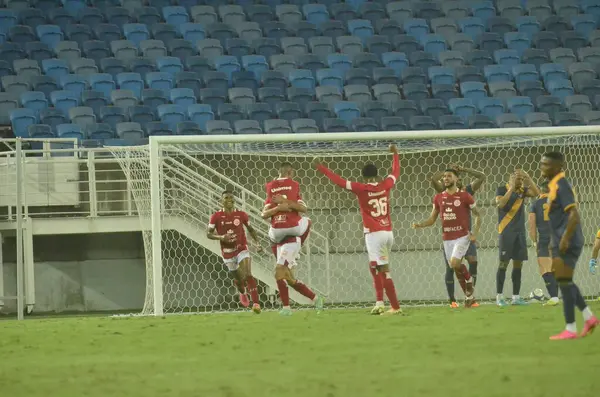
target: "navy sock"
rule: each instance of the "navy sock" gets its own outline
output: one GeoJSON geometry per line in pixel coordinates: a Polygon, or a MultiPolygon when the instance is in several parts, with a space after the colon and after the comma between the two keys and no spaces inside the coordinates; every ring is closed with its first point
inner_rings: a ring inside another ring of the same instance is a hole
{"type": "Polygon", "coordinates": [[[567,324],[575,323],[575,299],[573,291],[571,287],[571,280],[560,280],[559,285],[563,298],[563,308],[565,320],[567,324]]]}
{"type": "Polygon", "coordinates": [[[448,266],[446,266],[445,281],[446,286],[449,299],[449,300],[453,302],[456,301],[455,296],[455,289],[454,270],[448,266]]]}
{"type": "Polygon", "coordinates": [[[549,272],[544,274],[543,273],[542,278],[543,278],[548,292],[551,298],[558,297],[558,284],[557,286],[556,280],[553,273],[549,272]]]}
{"type": "Polygon", "coordinates": [[[470,273],[473,280],[473,286],[477,285],[476,284],[477,278],[477,270],[478,262],[476,261],[469,263],[469,273],[470,273]]]}
{"type": "Polygon", "coordinates": [[[505,268],[499,267],[497,271],[496,278],[497,294],[501,294],[503,293],[503,289],[506,276],[506,273],[507,269],[505,268]]]}
{"type": "Polygon", "coordinates": [[[573,295],[575,304],[580,311],[583,311],[587,306],[587,305],[577,285],[573,282],[572,281],[571,288],[573,295]]]}
{"type": "Polygon", "coordinates": [[[513,295],[519,295],[520,293],[521,283],[522,269],[513,267],[511,275],[512,284],[513,288],[513,295]]]}

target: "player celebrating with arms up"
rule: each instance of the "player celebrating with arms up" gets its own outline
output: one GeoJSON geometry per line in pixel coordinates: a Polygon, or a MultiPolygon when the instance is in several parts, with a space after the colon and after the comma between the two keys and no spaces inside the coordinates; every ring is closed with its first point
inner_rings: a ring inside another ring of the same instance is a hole
{"type": "Polygon", "coordinates": [[[573,280],[575,267],[583,248],[584,240],[576,198],[572,187],[566,178],[563,170],[564,164],[564,155],[559,152],[547,152],[541,159],[541,174],[549,180],[547,205],[545,210],[550,222],[552,265],[562,294],[564,315],[566,322],[566,329],[562,332],[549,338],[553,340],[561,340],[578,338],[575,319],[575,305],[581,310],[585,321],[584,328],[580,336],[585,337],[594,330],[600,323],[588,307],[578,287],[573,280]]]}
{"type": "Polygon", "coordinates": [[[552,261],[550,253],[550,228],[549,221],[543,207],[547,206],[547,184],[542,185],[542,193],[537,200],[531,204],[528,222],[529,222],[529,234],[531,239],[534,243],[537,251],[538,262],[540,273],[546,285],[547,290],[550,296],[550,300],[543,305],[548,306],[555,306],[559,304],[558,291],[558,286],[552,268],[552,261]]]}
{"type": "Polygon", "coordinates": [[[361,171],[366,183],[352,182],[344,179],[322,164],[319,159],[315,159],[315,165],[317,169],[338,186],[354,193],[357,197],[361,211],[366,245],[369,259],[370,270],[372,275],[376,292],[376,304],[371,313],[376,315],[383,314],[402,314],[399,304],[394,284],[389,271],[389,256],[393,241],[392,226],[389,205],[389,197],[390,191],[399,178],[400,168],[398,151],[395,145],[390,145],[390,151],[393,155],[392,173],[382,181],[378,181],[378,170],[376,166],[370,163],[365,165],[361,171]],[[392,308],[385,313],[383,297],[384,289],[392,308]]]}
{"type": "Polygon", "coordinates": [[[523,262],[528,259],[525,225],[524,202],[527,197],[536,197],[540,194],[539,190],[528,174],[521,170],[517,170],[510,176],[508,185],[498,187],[496,194],[496,202],[498,210],[499,256],[499,265],[496,277],[497,295],[496,302],[499,307],[507,306],[503,293],[504,284],[508,265],[512,259],[513,268],[511,276],[513,288],[512,305],[523,305],[528,304],[520,296],[522,269],[523,262]]]}
{"type": "MultiPolygon", "coordinates": [[[[451,164],[448,168],[456,170],[459,174],[464,173],[470,175],[476,179],[464,186],[460,176],[457,185],[458,188],[465,191],[473,196],[480,189],[486,178],[486,176],[483,172],[465,167],[457,164],[451,164]]],[[[478,262],[476,241],[472,241],[466,254],[465,257],[469,265],[469,272],[473,280],[473,286],[476,286],[478,262]]],[[[446,268],[445,281],[451,308],[455,308],[459,307],[454,294],[454,271],[446,261],[446,268]]],[[[432,175],[430,180],[433,188],[438,193],[442,193],[445,189],[441,180],[445,171],[438,171],[432,175]]],[[[473,306],[478,306],[475,302],[473,306]]]]}
{"type": "Polygon", "coordinates": [[[229,270],[234,276],[234,283],[239,292],[240,303],[245,307],[249,307],[249,300],[246,294],[246,285],[250,293],[253,303],[252,310],[258,314],[261,310],[257,289],[256,281],[251,273],[251,264],[244,227],[245,225],[253,240],[258,244],[258,237],[255,230],[249,223],[249,218],[247,212],[235,210],[234,194],[227,190],[222,193],[222,209],[213,214],[210,219],[207,231],[207,237],[212,240],[216,240],[220,242],[222,254],[225,264],[229,270]]]}
{"type": "Polygon", "coordinates": [[[448,168],[444,173],[442,179],[445,187],[445,191],[434,196],[433,203],[433,209],[429,218],[421,223],[415,223],[411,226],[415,229],[433,226],[441,212],[442,216],[442,235],[446,260],[453,269],[466,296],[465,301],[465,307],[471,307],[474,302],[474,296],[473,279],[462,261],[472,241],[475,241],[480,228],[480,214],[475,205],[475,201],[471,195],[457,187],[458,177],[458,171],[448,168]],[[471,211],[474,216],[474,226],[471,232],[470,228],[471,211]]]}
{"type": "Polygon", "coordinates": [[[278,178],[266,184],[267,197],[262,214],[263,219],[270,218],[271,224],[269,234],[276,259],[275,277],[283,307],[280,312],[281,315],[291,315],[288,285],[314,303],[318,311],[322,311],[324,302],[322,297],[316,295],[308,286],[296,279],[292,271],[293,267],[297,265],[296,260],[300,252],[302,244],[309,235],[311,223],[310,219],[301,215],[308,210],[301,197],[299,183],[293,179],[294,170],[292,164],[284,161],[280,166],[278,178]]]}

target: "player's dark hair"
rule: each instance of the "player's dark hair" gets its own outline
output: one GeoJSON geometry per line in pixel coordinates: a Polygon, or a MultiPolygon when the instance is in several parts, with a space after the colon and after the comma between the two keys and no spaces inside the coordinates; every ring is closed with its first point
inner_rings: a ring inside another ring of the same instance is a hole
{"type": "Polygon", "coordinates": [[[227,194],[231,194],[232,195],[234,194],[232,190],[227,189],[223,191],[221,195],[221,197],[222,197],[227,194]]]}
{"type": "Polygon", "coordinates": [[[547,152],[542,156],[558,162],[563,163],[564,163],[565,158],[563,153],[557,151],[553,151],[551,152],[547,152]]]}
{"type": "Polygon", "coordinates": [[[368,163],[363,167],[362,172],[362,176],[365,178],[374,178],[378,176],[378,169],[374,164],[370,163],[368,163]]]}
{"type": "Polygon", "coordinates": [[[293,165],[289,162],[282,162],[280,165],[279,169],[281,170],[285,168],[293,168],[293,165]]]}
{"type": "Polygon", "coordinates": [[[453,173],[456,177],[460,177],[458,171],[454,169],[450,168],[449,168],[445,170],[445,172],[449,172],[453,173]]]}

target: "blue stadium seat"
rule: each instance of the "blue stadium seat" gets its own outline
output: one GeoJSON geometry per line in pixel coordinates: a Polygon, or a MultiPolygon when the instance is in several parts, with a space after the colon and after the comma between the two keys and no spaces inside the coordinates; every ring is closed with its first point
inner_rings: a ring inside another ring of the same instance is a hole
{"type": "Polygon", "coordinates": [[[465,63],[480,68],[482,68],[488,65],[494,64],[494,61],[491,55],[488,51],[480,50],[475,50],[465,54],[465,63]]]}
{"type": "Polygon", "coordinates": [[[184,107],[179,105],[171,104],[164,104],[157,107],[157,114],[160,120],[169,126],[171,130],[175,131],[177,124],[183,121],[186,121],[186,111],[184,107]]]}
{"type": "Polygon", "coordinates": [[[119,107],[126,110],[130,107],[138,105],[138,99],[132,91],[124,89],[119,89],[111,92],[110,94],[110,98],[112,105],[119,107]]]}
{"type": "Polygon", "coordinates": [[[489,32],[485,32],[479,36],[478,41],[478,45],[481,50],[492,52],[492,53],[497,50],[504,48],[505,44],[504,43],[503,36],[499,34],[489,32]]]}
{"type": "Polygon", "coordinates": [[[287,80],[285,76],[282,72],[274,70],[268,70],[263,73],[261,77],[262,87],[273,87],[281,89],[283,92],[287,88],[288,84],[287,80]]]}
{"type": "Polygon", "coordinates": [[[222,55],[224,56],[219,56],[214,59],[215,67],[218,71],[225,73],[227,76],[228,80],[231,80],[233,72],[240,71],[241,67],[236,57],[232,56],[228,56],[222,55]]]}
{"type": "Polygon", "coordinates": [[[8,38],[11,42],[16,43],[24,43],[36,40],[36,36],[33,30],[30,26],[22,25],[16,25],[8,28],[8,38]]]}
{"type": "Polygon", "coordinates": [[[494,51],[494,58],[497,64],[508,66],[514,66],[520,64],[521,62],[519,53],[513,49],[502,49],[494,51]]]}
{"type": "Polygon", "coordinates": [[[565,31],[560,33],[560,39],[562,47],[571,49],[576,52],[579,48],[584,48],[587,44],[587,39],[578,33],[573,31],[565,31]]]}
{"type": "Polygon", "coordinates": [[[381,120],[381,131],[403,131],[409,129],[404,118],[391,116],[392,117],[383,117],[381,120]]]}
{"type": "Polygon", "coordinates": [[[584,95],[573,95],[571,96],[567,96],[564,101],[566,107],[568,111],[578,114],[582,116],[586,113],[593,110],[593,106],[588,96],[584,95]]]}
{"type": "Polygon", "coordinates": [[[534,16],[540,20],[544,20],[552,15],[552,10],[547,0],[531,0],[526,3],[526,9],[529,15],[534,16]]]}
{"type": "Polygon", "coordinates": [[[589,111],[583,115],[585,124],[588,125],[600,125],[600,111],[589,111]]]}
{"type": "Polygon", "coordinates": [[[482,98],[478,100],[477,99],[476,104],[480,113],[491,118],[491,119],[495,119],[499,115],[505,113],[505,109],[504,100],[497,98],[482,98]]]}
{"type": "Polygon", "coordinates": [[[51,138],[55,138],[56,136],[52,130],[51,126],[43,124],[32,124],[28,126],[24,137],[28,137],[38,139],[51,138]]]}
{"type": "Polygon", "coordinates": [[[197,73],[201,75],[208,71],[214,70],[212,63],[206,58],[202,56],[193,56],[185,59],[185,66],[186,70],[197,73]]]}
{"type": "Polygon", "coordinates": [[[88,107],[92,108],[96,116],[99,116],[100,107],[101,108],[109,105],[109,99],[108,101],[109,96],[105,95],[105,93],[99,91],[91,90],[87,90],[82,93],[81,100],[82,105],[88,107]]]}
{"type": "Polygon", "coordinates": [[[503,128],[520,128],[524,127],[524,123],[517,114],[508,113],[506,114],[501,114],[496,117],[496,123],[498,127],[503,128]]]}
{"type": "Polygon", "coordinates": [[[41,70],[37,61],[26,59],[14,60],[13,64],[14,70],[17,75],[24,77],[32,77],[41,75],[41,70]]]}
{"type": "Polygon", "coordinates": [[[294,25],[298,23],[302,20],[302,14],[298,6],[293,4],[277,4],[275,10],[277,16],[279,21],[287,25],[294,25]]]}
{"type": "Polygon", "coordinates": [[[172,40],[177,38],[178,34],[177,29],[173,25],[166,23],[156,23],[151,26],[151,33],[154,39],[167,43],[172,40]]]}
{"type": "MultiPolygon", "coordinates": [[[[249,20],[260,24],[274,20],[273,10],[268,5],[262,4],[251,4],[246,7],[246,14],[249,20]]],[[[310,20],[308,16],[305,11],[306,18],[310,20]]],[[[199,7],[204,7],[203,5],[199,7]]],[[[213,22],[217,21],[216,20],[212,21],[213,22]]],[[[202,22],[201,20],[197,22],[202,22]]]]}
{"type": "Polygon", "coordinates": [[[578,87],[576,85],[576,90],[580,93],[588,96],[592,100],[600,96],[600,79],[595,79],[593,80],[589,80],[581,83],[578,87]]]}
{"type": "Polygon", "coordinates": [[[174,86],[173,76],[169,73],[161,72],[150,72],[145,75],[146,87],[153,89],[158,89],[168,93],[174,86]]]}
{"type": "MultiPolygon", "coordinates": [[[[389,102],[396,101],[401,99],[401,95],[397,85],[391,84],[377,84],[372,87],[374,96],[376,100],[384,102],[389,102]]],[[[416,95],[424,96],[422,90],[421,92],[422,85],[417,83],[408,84],[404,84],[404,90],[405,94],[410,89],[416,95]]]]}
{"type": "Polygon", "coordinates": [[[365,39],[365,43],[367,51],[376,55],[381,56],[381,54],[389,52],[393,50],[393,46],[388,37],[379,35],[374,35],[365,39]]]}
{"type": "Polygon", "coordinates": [[[125,89],[129,90],[133,92],[137,98],[141,98],[142,92],[144,88],[144,81],[139,73],[129,72],[127,73],[121,73],[116,76],[116,81],[117,87],[121,89],[125,89]]]}
{"type": "Polygon", "coordinates": [[[115,127],[117,135],[120,139],[127,140],[138,140],[143,138],[144,134],[142,127],[139,123],[133,122],[121,122],[123,123],[118,123],[115,127]]]}
{"type": "Polygon", "coordinates": [[[225,47],[226,53],[229,55],[234,56],[239,59],[252,53],[252,49],[249,44],[245,39],[237,38],[226,39],[225,47]]]}
{"type": "Polygon", "coordinates": [[[441,99],[445,102],[452,98],[455,98],[459,96],[454,84],[432,84],[431,89],[433,98],[441,99]]]}
{"type": "Polygon", "coordinates": [[[395,116],[400,117],[404,119],[407,124],[411,117],[420,115],[420,112],[415,101],[411,100],[397,100],[391,103],[391,110],[395,116]]]}
{"type": "Polygon", "coordinates": [[[137,23],[127,23],[122,26],[124,37],[134,44],[139,47],[140,43],[146,40],[150,40],[151,38],[150,32],[145,24],[137,23]]]}
{"type": "Polygon", "coordinates": [[[291,133],[292,131],[287,120],[273,119],[264,121],[264,129],[265,133],[270,134],[284,134],[291,133]]]}
{"type": "Polygon", "coordinates": [[[562,64],[552,63],[548,63],[540,66],[540,73],[544,81],[545,85],[547,85],[549,81],[557,79],[568,79],[568,74],[566,68],[562,64]]]}
{"type": "Polygon", "coordinates": [[[414,116],[409,119],[409,125],[412,130],[422,130],[431,131],[437,129],[437,124],[433,118],[429,116],[414,116]]]}
{"type": "Polygon", "coordinates": [[[209,121],[214,120],[214,113],[210,105],[204,104],[196,104],[190,105],[187,109],[188,119],[193,122],[197,123],[200,127],[202,131],[206,131],[206,123],[209,121]]]}
{"type": "Polygon", "coordinates": [[[78,125],[84,130],[88,125],[96,123],[96,117],[92,108],[83,106],[78,106],[69,109],[68,115],[71,123],[78,125]]]}
{"type": "Polygon", "coordinates": [[[462,118],[465,120],[474,115],[477,114],[477,109],[475,105],[475,101],[471,99],[467,98],[455,98],[448,101],[448,105],[450,110],[453,114],[462,118]]]}
{"type": "Polygon", "coordinates": [[[135,105],[137,106],[132,106],[127,109],[127,113],[130,121],[138,123],[144,128],[149,123],[155,121],[155,116],[153,110],[149,106],[139,105],[135,105]]]}
{"type": "Polygon", "coordinates": [[[342,21],[343,23],[347,23],[349,20],[356,19],[358,16],[357,10],[353,8],[350,4],[344,3],[333,3],[330,7],[331,14],[333,15],[333,19],[342,21]]]}
{"type": "Polygon", "coordinates": [[[421,18],[410,18],[405,20],[404,19],[403,27],[405,32],[410,35],[414,37],[419,41],[421,40],[423,36],[430,33],[430,30],[426,20],[421,18]]]}
{"type": "Polygon", "coordinates": [[[488,18],[486,23],[488,31],[496,33],[503,35],[516,29],[511,20],[508,18],[500,16],[493,16],[488,18]]]}
{"type": "MultiPolygon", "coordinates": [[[[205,25],[209,25],[219,21],[219,18],[215,10],[215,8],[209,5],[195,5],[191,8],[190,13],[194,21],[205,25]]],[[[271,9],[269,7],[268,13],[271,13],[271,9]]]]}
{"type": "Polygon", "coordinates": [[[180,6],[169,6],[162,8],[163,16],[167,24],[170,24],[174,26],[178,26],[185,23],[189,22],[189,16],[185,8],[180,6]]]}
{"type": "Polygon", "coordinates": [[[402,73],[405,68],[409,67],[409,62],[406,54],[399,52],[388,52],[381,55],[382,61],[385,66],[394,70],[398,77],[402,76],[402,73]]]}
{"type": "Polygon", "coordinates": [[[66,116],[63,112],[57,109],[53,108],[48,108],[40,111],[39,115],[40,121],[43,124],[49,125],[55,132],[56,130],[56,126],[60,124],[68,123],[66,116]]]}
{"type": "Polygon", "coordinates": [[[454,50],[446,51],[439,54],[439,60],[442,66],[454,68],[455,67],[459,67],[464,65],[466,61],[462,52],[454,50]]]}
{"type": "Polygon", "coordinates": [[[539,112],[547,113],[551,116],[563,110],[564,108],[560,98],[554,96],[548,95],[541,95],[536,100],[536,107],[539,112]]]}
{"type": "Polygon", "coordinates": [[[519,55],[520,55],[527,49],[531,48],[531,39],[527,33],[515,32],[508,32],[504,34],[504,40],[507,48],[509,49],[516,50],[519,55]]]}
{"type": "Polygon", "coordinates": [[[485,80],[483,75],[478,67],[474,66],[463,66],[455,69],[456,78],[460,82],[484,82],[485,80]]]}
{"type": "Polygon", "coordinates": [[[62,76],[69,74],[69,68],[67,62],[63,60],[59,59],[48,59],[42,61],[42,67],[44,74],[58,81],[62,76]]]}
{"type": "Polygon", "coordinates": [[[542,19],[542,28],[547,31],[553,31],[559,33],[571,29],[569,22],[564,18],[557,15],[553,15],[547,18],[542,19]]]}
{"type": "MultiPolygon", "coordinates": [[[[370,87],[366,85],[354,84],[351,85],[346,85],[344,88],[344,95],[347,101],[354,102],[360,105],[361,104],[372,100],[370,87]]],[[[317,90],[317,98],[319,96],[317,90]]]]}
{"type": "Polygon", "coordinates": [[[433,66],[428,68],[428,73],[431,84],[454,84],[456,79],[455,78],[453,69],[449,67],[437,66],[433,66]]]}
{"type": "Polygon", "coordinates": [[[560,46],[558,37],[555,32],[540,31],[540,32],[533,36],[533,44],[536,48],[548,51],[552,49],[560,46]]]}
{"type": "Polygon", "coordinates": [[[443,100],[439,99],[424,99],[420,101],[420,105],[423,115],[432,117],[436,122],[439,118],[441,116],[449,113],[448,108],[443,100]]]}
{"type": "Polygon", "coordinates": [[[369,37],[374,36],[374,29],[370,21],[365,19],[353,19],[347,21],[348,30],[351,35],[360,38],[364,42],[369,37]]]}
{"type": "Polygon", "coordinates": [[[466,53],[474,50],[476,47],[475,43],[472,38],[468,35],[464,33],[457,33],[450,35],[447,39],[451,49],[455,51],[458,51],[462,53],[466,53]]]}
{"type": "Polygon", "coordinates": [[[0,59],[0,78],[4,76],[11,75],[13,74],[12,66],[8,61],[0,59]]]}
{"type": "Polygon", "coordinates": [[[20,102],[22,107],[30,109],[38,112],[48,107],[48,100],[43,92],[35,91],[23,92],[20,96],[20,102]]]}
{"type": "Polygon", "coordinates": [[[86,130],[87,136],[90,139],[102,141],[114,138],[116,138],[116,135],[114,127],[108,124],[104,123],[96,123],[96,124],[88,126],[86,130]]]}
{"type": "Polygon", "coordinates": [[[438,122],[441,129],[445,130],[449,130],[464,129],[465,127],[465,120],[458,116],[452,115],[443,115],[439,117],[438,122]]]}
{"type": "Polygon", "coordinates": [[[344,101],[341,101],[334,104],[333,107],[334,112],[338,118],[347,121],[345,122],[350,122],[354,119],[360,117],[361,114],[360,109],[357,103],[344,101]]]}
{"type": "Polygon", "coordinates": [[[158,58],[167,56],[168,52],[166,46],[162,40],[154,39],[147,40],[143,40],[139,45],[140,52],[143,56],[152,59],[150,60],[155,60],[158,58]]]}
{"type": "Polygon", "coordinates": [[[439,65],[438,61],[435,55],[431,53],[423,51],[417,51],[412,53],[411,53],[409,57],[411,66],[419,67],[425,71],[429,68],[434,66],[439,65]]]}
{"type": "Polygon", "coordinates": [[[353,130],[349,122],[346,121],[339,118],[327,118],[323,120],[323,124],[322,131],[325,132],[352,132],[353,130]]]}
{"type": "Polygon", "coordinates": [[[25,108],[19,108],[10,111],[10,120],[15,137],[25,138],[29,136],[28,131],[28,126],[38,123],[37,112],[33,110],[25,108]]]}
{"type": "Polygon", "coordinates": [[[344,84],[344,76],[343,72],[338,69],[326,68],[317,70],[316,77],[319,86],[333,86],[337,87],[341,90],[344,84]]]}
{"type": "Polygon", "coordinates": [[[194,44],[198,41],[206,38],[206,33],[205,29],[203,25],[198,23],[191,23],[189,22],[178,25],[179,31],[184,39],[192,44],[194,44]]]}
{"type": "Polygon", "coordinates": [[[312,74],[311,71],[302,69],[294,69],[289,71],[288,76],[289,81],[291,86],[301,88],[309,88],[314,89],[315,85],[315,79],[312,74]]]}
{"type": "Polygon", "coordinates": [[[176,39],[170,41],[167,45],[168,52],[171,56],[179,58],[183,63],[189,58],[196,55],[197,53],[196,49],[192,45],[191,43],[183,39],[176,39]]]}
{"type": "MultiPolygon", "coordinates": [[[[484,83],[480,82],[467,81],[469,82],[464,82],[460,84],[460,91],[464,98],[476,101],[483,98],[487,98],[487,92],[484,83]]],[[[493,82],[489,84],[494,84],[493,82]]]]}
{"type": "Polygon", "coordinates": [[[229,89],[228,93],[229,101],[234,104],[243,105],[251,104],[255,102],[255,96],[251,89],[234,87],[229,89]]]}
{"type": "Polygon", "coordinates": [[[228,122],[232,123],[237,120],[244,119],[244,113],[241,105],[226,103],[219,105],[217,114],[220,120],[228,121],[228,122]]]}
{"type": "Polygon", "coordinates": [[[420,67],[407,67],[402,70],[401,75],[402,80],[404,84],[411,83],[427,84],[428,82],[426,75],[420,67]]]}
{"type": "Polygon", "coordinates": [[[265,119],[266,120],[274,118],[272,107],[267,103],[258,102],[260,103],[255,103],[245,106],[246,117],[245,118],[259,122],[261,126],[265,119]]]}
{"type": "Polygon", "coordinates": [[[394,44],[395,50],[402,53],[409,54],[413,52],[422,49],[419,43],[415,37],[410,35],[405,34],[401,34],[393,37],[392,42],[394,44]]]}
{"type": "Polygon", "coordinates": [[[118,74],[127,72],[127,67],[124,61],[116,58],[105,58],[100,60],[100,70],[105,73],[111,74],[114,78],[118,74]]]}
{"type": "Polygon", "coordinates": [[[76,23],[76,19],[68,11],[61,7],[62,8],[56,8],[52,9],[49,13],[49,19],[52,24],[58,25],[63,31],[67,25],[76,23]]]}
{"type": "Polygon", "coordinates": [[[485,22],[490,18],[494,17],[496,14],[496,10],[493,2],[489,1],[483,1],[471,4],[471,9],[473,16],[479,18],[485,22]]]}
{"type": "Polygon", "coordinates": [[[291,128],[294,133],[319,133],[319,128],[315,120],[306,118],[298,118],[300,119],[295,119],[291,121],[291,128]]]}
{"type": "Polygon", "coordinates": [[[569,75],[575,86],[577,86],[587,81],[595,79],[597,75],[593,65],[589,63],[583,62],[575,62],[568,67],[568,71],[569,75]]]}
{"type": "Polygon", "coordinates": [[[408,2],[403,2],[398,1],[394,2],[386,3],[386,9],[387,13],[391,19],[401,21],[413,17],[413,12],[412,5],[408,2]]]}
{"type": "Polygon", "coordinates": [[[518,86],[522,83],[528,81],[538,81],[540,78],[536,66],[531,64],[522,64],[520,65],[516,65],[512,67],[512,70],[514,77],[516,85],[518,86]]]}
{"type": "Polygon", "coordinates": [[[45,44],[50,48],[54,48],[58,42],[64,40],[64,35],[61,30],[59,26],[55,25],[40,25],[35,28],[40,41],[45,44]]]}
{"type": "Polygon", "coordinates": [[[110,98],[110,94],[112,90],[116,89],[116,85],[111,74],[105,73],[98,73],[96,74],[92,74],[87,77],[90,89],[95,91],[100,92],[104,95],[105,98],[110,98]]]}
{"type": "Polygon", "coordinates": [[[303,114],[300,108],[299,104],[292,102],[280,102],[275,105],[275,111],[279,118],[285,120],[290,121],[297,118],[301,118],[303,114]]]}
{"type": "Polygon", "coordinates": [[[597,17],[600,16],[600,5],[594,0],[583,0],[581,3],[582,10],[584,13],[593,15],[597,17]]]}
{"type": "Polygon", "coordinates": [[[575,94],[573,86],[570,80],[555,79],[548,82],[547,85],[548,92],[553,96],[560,98],[564,102],[565,97],[575,94]]]}
{"type": "Polygon", "coordinates": [[[526,115],[525,114],[524,121],[527,127],[552,127],[552,121],[547,113],[539,112],[534,112],[526,115]]]}
{"type": "Polygon", "coordinates": [[[424,51],[434,54],[435,58],[442,52],[447,50],[446,46],[446,42],[445,38],[441,35],[437,34],[428,34],[421,37],[421,41],[424,51]]]}
{"type": "Polygon", "coordinates": [[[554,126],[580,126],[584,125],[584,121],[582,117],[576,113],[568,112],[559,112],[554,115],[554,126]]]}
{"type": "Polygon", "coordinates": [[[507,98],[506,102],[509,112],[517,115],[522,118],[526,114],[535,111],[535,108],[530,98],[525,96],[514,96],[516,97],[507,98]]]}
{"type": "Polygon", "coordinates": [[[30,78],[26,76],[18,76],[8,75],[1,78],[2,86],[7,93],[11,93],[19,97],[23,92],[30,91],[30,78]]]}
{"type": "Polygon", "coordinates": [[[70,68],[72,73],[77,74],[84,76],[96,73],[98,73],[98,68],[95,61],[93,59],[83,58],[75,59],[70,61],[70,68]]]}
{"type": "MultiPolygon", "coordinates": [[[[373,78],[372,80],[374,84],[393,84],[400,85],[402,80],[398,77],[393,69],[386,67],[381,67],[379,68],[373,68],[373,78]]],[[[370,86],[369,82],[366,84],[370,86]]]]}
{"type": "Polygon", "coordinates": [[[244,69],[251,72],[255,75],[257,80],[260,80],[261,76],[265,71],[269,70],[269,66],[265,57],[261,55],[248,55],[242,57],[242,64],[244,69]]]}
{"type": "Polygon", "coordinates": [[[487,83],[493,82],[502,81],[512,81],[513,77],[510,66],[505,65],[488,65],[484,67],[484,73],[487,83]]]}
{"type": "Polygon", "coordinates": [[[379,101],[368,101],[361,104],[362,110],[362,114],[366,117],[372,118],[378,123],[380,123],[381,118],[390,116],[390,112],[385,102],[379,101]]]}
{"type": "Polygon", "coordinates": [[[218,108],[221,103],[225,103],[226,97],[222,90],[218,89],[208,88],[203,88],[200,93],[200,102],[211,106],[214,113],[218,108]]]}
{"type": "MultiPolygon", "coordinates": [[[[130,15],[128,10],[122,7],[109,7],[105,9],[106,19],[109,24],[115,25],[121,27],[128,23],[132,23],[136,20],[130,15]]],[[[160,21],[160,17],[157,10],[150,7],[147,7],[142,9],[138,9],[136,13],[140,13],[138,18],[139,22],[149,27],[152,23],[148,24],[148,16],[154,13],[158,19],[155,18],[152,22],[156,23],[160,21]]]]}
{"type": "Polygon", "coordinates": [[[0,9],[0,24],[3,28],[3,29],[7,30],[12,27],[17,25],[19,20],[19,15],[17,11],[15,10],[9,9],[3,8],[5,9],[0,9]]]}
{"type": "Polygon", "coordinates": [[[110,57],[112,55],[108,46],[104,41],[96,40],[90,40],[92,41],[87,41],[82,44],[83,55],[87,58],[92,59],[98,64],[100,63],[101,59],[110,57]]]}
{"type": "Polygon", "coordinates": [[[447,37],[449,37],[459,32],[459,27],[454,19],[445,17],[435,18],[430,21],[431,27],[434,33],[447,37]]]}
{"type": "Polygon", "coordinates": [[[485,31],[485,27],[484,23],[482,19],[477,17],[466,17],[459,20],[458,23],[462,32],[470,36],[473,40],[477,40],[485,31]]]}
{"type": "Polygon", "coordinates": [[[276,40],[272,38],[262,38],[260,39],[256,39],[252,41],[252,45],[256,54],[264,56],[268,59],[271,59],[271,57],[282,53],[282,51],[276,40]]]}
{"type": "Polygon", "coordinates": [[[496,123],[489,117],[484,115],[475,115],[470,117],[467,121],[467,123],[470,129],[491,129],[497,127],[496,123]]]}
{"type": "Polygon", "coordinates": [[[533,64],[539,69],[542,64],[551,62],[546,51],[539,49],[535,49],[531,48],[524,51],[521,58],[521,62],[529,64],[533,64]]]}
{"type": "Polygon", "coordinates": [[[308,102],[305,108],[307,117],[314,119],[321,130],[323,130],[323,125],[325,119],[334,117],[334,115],[330,108],[327,104],[319,102],[308,102]]]}
{"type": "MultiPolygon", "coordinates": [[[[60,138],[75,138],[80,141],[86,138],[86,134],[84,134],[84,130],[79,126],[75,124],[60,124],[56,126],[56,136],[60,138]]],[[[50,127],[50,133],[53,133],[50,127]]]]}
{"type": "Polygon", "coordinates": [[[521,95],[528,96],[534,101],[538,96],[546,94],[543,84],[539,79],[534,81],[524,81],[517,84],[517,88],[521,95]]]}
{"type": "Polygon", "coordinates": [[[330,68],[333,68],[341,70],[344,72],[352,68],[352,63],[350,59],[347,55],[343,54],[330,54],[327,58],[327,62],[330,68]]]}
{"type": "Polygon", "coordinates": [[[100,109],[100,122],[110,125],[113,130],[116,130],[116,126],[118,123],[127,122],[127,117],[124,109],[114,106],[106,106],[100,109]]]}
{"type": "Polygon", "coordinates": [[[536,34],[540,32],[541,26],[538,19],[534,16],[520,16],[514,20],[518,31],[526,34],[532,39],[536,34]]]}
{"type": "Polygon", "coordinates": [[[234,127],[234,134],[262,134],[263,132],[261,126],[259,122],[255,120],[238,120],[233,123],[234,127]]]}
{"type": "Polygon", "coordinates": [[[490,83],[488,86],[491,95],[499,98],[506,99],[512,97],[517,96],[517,91],[512,82],[498,82],[494,83],[490,83]]]}
{"type": "Polygon", "coordinates": [[[259,80],[257,80],[255,74],[251,72],[247,71],[241,71],[237,72],[234,72],[232,76],[232,85],[235,87],[250,88],[255,94],[258,89],[260,85],[259,80]]]}
{"type": "Polygon", "coordinates": [[[266,22],[263,26],[263,33],[265,37],[270,37],[279,40],[283,38],[292,36],[293,32],[284,23],[280,22],[273,21],[271,22],[266,22]]]}
{"type": "Polygon", "coordinates": [[[163,57],[155,58],[156,65],[159,72],[167,73],[174,76],[178,73],[183,71],[184,67],[180,59],[176,57],[167,56],[163,57]]]}
{"type": "Polygon", "coordinates": [[[597,17],[586,13],[587,14],[575,15],[571,16],[570,20],[573,27],[574,31],[583,37],[588,37],[593,31],[597,29],[598,25],[597,17]]]}
{"type": "Polygon", "coordinates": [[[378,131],[379,129],[378,123],[374,119],[366,117],[360,117],[352,120],[351,123],[352,129],[356,132],[369,132],[378,131]]]}

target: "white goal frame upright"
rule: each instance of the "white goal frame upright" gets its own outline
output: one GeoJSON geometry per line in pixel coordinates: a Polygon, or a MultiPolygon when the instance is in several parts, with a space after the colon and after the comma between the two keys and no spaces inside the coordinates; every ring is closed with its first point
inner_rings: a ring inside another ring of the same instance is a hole
{"type": "Polygon", "coordinates": [[[545,139],[560,136],[565,137],[581,135],[600,135],[600,126],[570,126],[566,127],[540,127],[493,129],[465,130],[411,131],[359,133],[282,134],[268,135],[166,136],[150,136],[149,150],[151,211],[152,273],[153,314],[161,317],[164,313],[163,301],[162,234],[162,224],[161,213],[163,204],[161,198],[161,147],[171,145],[218,144],[252,144],[326,142],[378,142],[388,142],[393,141],[402,146],[402,141],[413,140],[437,140],[442,143],[444,139],[455,140],[462,138],[471,139],[522,137],[545,139]]]}

